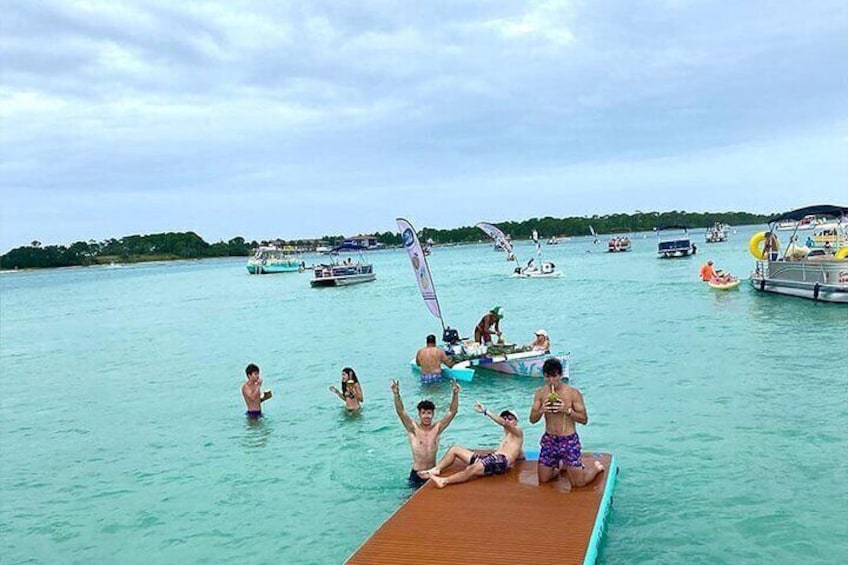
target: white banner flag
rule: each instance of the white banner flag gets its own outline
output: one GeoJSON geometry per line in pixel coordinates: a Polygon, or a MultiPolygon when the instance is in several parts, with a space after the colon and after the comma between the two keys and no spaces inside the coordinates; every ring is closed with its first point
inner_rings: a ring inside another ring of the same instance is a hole
{"type": "Polygon", "coordinates": [[[418,237],[412,225],[405,218],[397,218],[397,224],[405,247],[416,275],[417,282],[422,296],[428,309],[433,315],[442,320],[440,308],[435,292],[432,279],[428,265],[418,237]]]}

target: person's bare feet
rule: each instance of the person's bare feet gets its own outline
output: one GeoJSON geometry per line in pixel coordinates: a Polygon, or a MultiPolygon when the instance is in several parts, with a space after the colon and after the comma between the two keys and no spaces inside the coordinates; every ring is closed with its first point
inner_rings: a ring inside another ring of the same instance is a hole
{"type": "Polygon", "coordinates": [[[598,472],[603,472],[605,469],[604,465],[599,461],[594,461],[594,465],[598,472]]]}
{"type": "Polygon", "coordinates": [[[443,488],[448,485],[447,480],[448,479],[438,476],[431,476],[430,479],[439,488],[443,488]]]}

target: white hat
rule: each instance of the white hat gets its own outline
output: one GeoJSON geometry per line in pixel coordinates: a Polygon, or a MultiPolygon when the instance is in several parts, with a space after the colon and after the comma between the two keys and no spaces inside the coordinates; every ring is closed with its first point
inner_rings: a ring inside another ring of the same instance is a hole
{"type": "Polygon", "coordinates": [[[549,338],[548,332],[547,331],[543,329],[540,329],[535,332],[535,335],[541,335],[547,338],[549,338]]]}
{"type": "Polygon", "coordinates": [[[509,415],[512,416],[517,422],[519,419],[517,413],[512,410],[505,410],[500,413],[500,417],[504,419],[505,415],[509,415]]]}

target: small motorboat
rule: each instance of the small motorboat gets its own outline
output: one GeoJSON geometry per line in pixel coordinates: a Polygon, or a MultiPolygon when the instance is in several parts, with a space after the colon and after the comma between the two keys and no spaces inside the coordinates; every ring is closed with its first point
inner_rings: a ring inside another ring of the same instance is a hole
{"type": "MultiPolygon", "coordinates": [[[[532,377],[544,377],[543,368],[545,361],[553,356],[559,359],[563,367],[562,381],[568,382],[569,378],[570,354],[553,354],[549,352],[534,350],[528,346],[509,344],[492,345],[486,346],[467,341],[465,342],[447,343],[442,347],[455,362],[452,367],[442,366],[441,376],[445,380],[454,379],[458,381],[471,382],[477,370],[482,369],[507,374],[532,377]]],[[[413,358],[410,362],[410,368],[413,374],[420,375],[421,370],[413,358]]]]}
{"type": "Polygon", "coordinates": [[[557,278],[562,276],[562,271],[556,269],[555,263],[544,261],[539,265],[532,261],[526,267],[516,267],[512,275],[513,277],[522,278],[557,278]]]}

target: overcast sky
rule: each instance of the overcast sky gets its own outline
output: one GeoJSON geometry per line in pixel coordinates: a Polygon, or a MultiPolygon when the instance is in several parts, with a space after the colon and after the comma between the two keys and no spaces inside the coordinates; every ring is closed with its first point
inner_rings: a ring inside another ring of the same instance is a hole
{"type": "Polygon", "coordinates": [[[209,242],[240,236],[255,239],[396,231],[395,216],[407,216],[417,228],[470,226],[476,222],[657,210],[778,212],[815,203],[848,204],[848,2],[546,1],[390,1],[220,2],[3,0],[0,22],[0,191],[2,202],[0,253],[37,239],[48,245],[166,231],[195,231],[209,242]]]}

